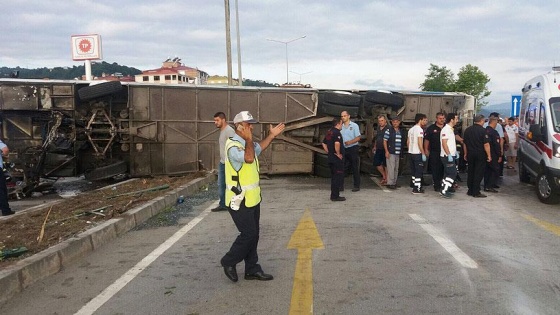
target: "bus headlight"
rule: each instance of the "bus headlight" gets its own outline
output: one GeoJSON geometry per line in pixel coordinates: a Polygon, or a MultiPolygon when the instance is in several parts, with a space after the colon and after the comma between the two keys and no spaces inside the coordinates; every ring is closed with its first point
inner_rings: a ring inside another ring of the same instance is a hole
{"type": "Polygon", "coordinates": [[[556,158],[560,158],[560,144],[554,143],[553,144],[553,151],[554,155],[556,158]]]}

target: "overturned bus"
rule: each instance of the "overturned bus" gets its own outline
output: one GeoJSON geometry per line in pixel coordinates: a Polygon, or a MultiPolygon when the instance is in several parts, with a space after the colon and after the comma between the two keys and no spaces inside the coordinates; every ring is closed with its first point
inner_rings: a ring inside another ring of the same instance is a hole
{"type": "Polygon", "coordinates": [[[379,91],[343,91],[289,88],[225,87],[137,83],[12,79],[0,79],[0,120],[3,140],[10,148],[8,172],[11,178],[9,185],[10,191],[25,194],[40,188],[41,178],[53,178],[75,176],[83,174],[90,180],[101,180],[124,174],[135,177],[158,175],[174,175],[214,168],[219,159],[218,141],[219,131],[212,122],[215,112],[224,112],[229,119],[242,110],[249,110],[259,122],[254,128],[255,138],[260,139],[266,136],[269,124],[286,123],[286,129],[261,156],[261,173],[272,174],[317,173],[327,175],[322,169],[323,153],[320,143],[333,118],[345,109],[360,126],[362,137],[361,146],[365,170],[375,130],[378,115],[400,115],[404,125],[413,125],[414,115],[420,112],[432,119],[438,111],[457,112],[464,122],[463,127],[471,124],[475,106],[474,97],[460,93],[399,92],[379,91]]]}

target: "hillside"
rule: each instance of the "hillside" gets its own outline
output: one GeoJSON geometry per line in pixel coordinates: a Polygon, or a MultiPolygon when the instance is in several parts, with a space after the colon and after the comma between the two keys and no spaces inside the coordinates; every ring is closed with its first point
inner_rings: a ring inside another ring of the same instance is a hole
{"type": "MultiPolygon", "coordinates": [[[[78,66],[68,67],[62,67],[29,69],[18,67],[14,68],[0,67],[0,78],[10,77],[14,72],[18,72],[19,78],[26,79],[40,79],[45,78],[54,79],[69,80],[81,77],[85,73],[85,69],[83,65],[78,66]]],[[[103,73],[108,74],[120,73],[125,76],[129,75],[133,76],[142,72],[141,70],[126,66],[119,65],[116,63],[108,63],[104,61],[102,62],[98,62],[92,63],[92,76],[102,76],[103,73]]]]}
{"type": "MultiPolygon", "coordinates": [[[[42,79],[47,78],[51,79],[70,80],[80,77],[86,73],[83,65],[79,66],[67,67],[42,68],[30,69],[18,67],[14,68],[4,67],[0,67],[0,78],[6,78],[15,77],[16,72],[18,78],[25,79],[42,79]]],[[[103,73],[108,75],[118,73],[122,74],[124,76],[133,76],[142,73],[141,70],[131,67],[119,65],[116,62],[111,64],[103,61],[92,63],[92,75],[94,76],[101,77],[103,73]]],[[[261,80],[244,79],[243,84],[245,86],[272,87],[278,85],[261,80]]]]}
{"type": "Polygon", "coordinates": [[[490,113],[495,112],[496,112],[500,113],[500,117],[505,118],[509,117],[511,113],[511,103],[507,102],[505,103],[495,104],[486,106],[481,108],[478,113],[488,117],[490,113]]]}

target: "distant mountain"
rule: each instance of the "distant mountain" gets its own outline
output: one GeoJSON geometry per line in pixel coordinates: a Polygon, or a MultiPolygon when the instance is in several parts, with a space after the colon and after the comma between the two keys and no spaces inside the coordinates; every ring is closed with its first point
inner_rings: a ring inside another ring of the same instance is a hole
{"type": "Polygon", "coordinates": [[[498,104],[488,105],[481,108],[478,113],[488,117],[490,113],[495,112],[501,113],[500,114],[500,118],[505,118],[510,117],[511,113],[511,103],[509,102],[505,102],[507,103],[502,103],[498,104]]]}

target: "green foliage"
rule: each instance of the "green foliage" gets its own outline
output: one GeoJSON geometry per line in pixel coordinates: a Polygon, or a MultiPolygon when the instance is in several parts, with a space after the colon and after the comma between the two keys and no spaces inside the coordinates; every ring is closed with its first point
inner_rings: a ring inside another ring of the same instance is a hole
{"type": "Polygon", "coordinates": [[[436,65],[430,63],[429,73],[425,76],[426,78],[424,82],[420,85],[421,91],[433,91],[446,92],[453,91],[454,87],[454,73],[450,70],[445,67],[440,67],[436,65]]]}
{"type": "Polygon", "coordinates": [[[491,94],[491,90],[488,90],[487,84],[490,82],[490,78],[476,66],[469,64],[462,67],[457,75],[457,80],[453,72],[445,67],[441,67],[430,63],[429,73],[425,76],[426,78],[424,82],[419,86],[423,91],[456,92],[462,92],[473,96],[477,99],[476,111],[479,111],[480,108],[487,105],[487,101],[482,100],[491,94]]]}
{"type": "Polygon", "coordinates": [[[265,81],[261,80],[256,80],[244,79],[243,82],[243,86],[247,86],[266,87],[272,87],[276,85],[265,81]]]}
{"type": "Polygon", "coordinates": [[[481,107],[486,106],[488,102],[483,100],[484,98],[489,96],[491,92],[486,85],[490,82],[490,78],[476,66],[469,64],[460,69],[458,74],[458,78],[455,83],[456,91],[464,92],[473,96],[477,99],[477,106],[476,111],[478,111],[481,107]]]}
{"type": "MultiPolygon", "coordinates": [[[[9,77],[13,71],[19,71],[19,78],[26,79],[42,79],[47,78],[52,79],[69,80],[77,78],[81,78],[81,76],[85,74],[85,68],[83,64],[79,66],[67,67],[63,67],[28,69],[18,67],[14,68],[2,67],[0,69],[0,78],[5,77],[9,77]]],[[[123,76],[140,74],[142,71],[138,69],[126,66],[122,66],[115,63],[110,64],[104,61],[102,62],[96,62],[92,63],[92,75],[94,76],[101,77],[103,73],[110,75],[116,73],[121,73],[123,76]]]]}

